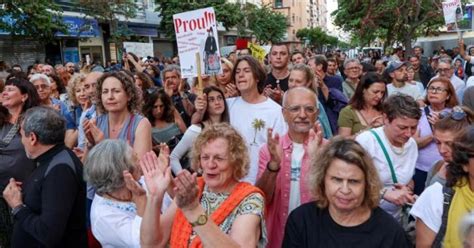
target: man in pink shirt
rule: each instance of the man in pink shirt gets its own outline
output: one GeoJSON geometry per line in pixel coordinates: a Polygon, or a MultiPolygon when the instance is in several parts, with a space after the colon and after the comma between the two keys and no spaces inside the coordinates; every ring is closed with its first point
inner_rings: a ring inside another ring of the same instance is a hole
{"type": "Polygon", "coordinates": [[[284,118],[288,125],[288,133],[281,137],[277,134],[273,137],[273,130],[268,128],[268,136],[267,143],[261,149],[259,155],[259,164],[258,179],[256,184],[265,194],[267,210],[266,217],[266,223],[269,243],[266,247],[273,248],[281,247],[282,240],[284,235],[284,229],[288,215],[292,210],[302,204],[314,200],[310,192],[305,181],[305,176],[308,172],[310,163],[310,154],[315,153],[316,147],[322,143],[322,133],[320,125],[316,122],[319,111],[317,107],[317,97],[315,93],[309,89],[304,87],[297,87],[291,89],[286,92],[283,98],[283,106],[282,110],[284,118]]]}

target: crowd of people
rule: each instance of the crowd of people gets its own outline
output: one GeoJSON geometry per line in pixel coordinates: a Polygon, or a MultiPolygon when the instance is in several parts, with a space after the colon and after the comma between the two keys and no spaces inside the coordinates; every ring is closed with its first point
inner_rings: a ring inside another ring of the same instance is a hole
{"type": "Polygon", "coordinates": [[[462,40],[457,54],[442,52],[428,59],[420,47],[415,47],[414,54],[405,56],[402,49],[396,49],[391,57],[384,59],[370,53],[368,57],[348,58],[340,50],[317,55],[310,51],[293,51],[285,44],[273,44],[264,62],[254,59],[249,49],[235,51],[220,60],[222,73],[195,78],[182,78],[178,59],[163,61],[153,57],[139,58],[132,53],[124,54],[122,63],[107,68],[86,66],[80,69],[73,62],[62,65],[35,64],[25,71],[17,64],[8,69],[4,62],[0,62],[0,192],[0,247],[349,247],[474,247],[474,76],[470,75],[474,53],[466,54],[462,40]]]}

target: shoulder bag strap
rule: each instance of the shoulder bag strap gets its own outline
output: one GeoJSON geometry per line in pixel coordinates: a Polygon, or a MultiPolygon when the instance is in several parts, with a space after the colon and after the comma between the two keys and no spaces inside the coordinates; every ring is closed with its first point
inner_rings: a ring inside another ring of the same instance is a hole
{"type": "Polygon", "coordinates": [[[432,245],[433,248],[440,248],[442,247],[442,243],[444,239],[447,227],[447,222],[449,211],[449,209],[454,193],[451,187],[443,186],[443,207],[442,222],[439,230],[432,245]]]}
{"type": "Polygon", "coordinates": [[[129,124],[127,128],[127,141],[129,142],[130,146],[134,146],[133,145],[131,137],[132,134],[131,134],[133,123],[134,117],[135,119],[135,114],[131,114],[130,121],[129,119],[129,124]]]}
{"type": "Polygon", "coordinates": [[[398,183],[398,182],[393,165],[389,155],[379,135],[372,129],[368,130],[374,135],[377,141],[381,147],[388,164],[390,169],[392,179],[394,183],[398,183]]]}
{"type": "Polygon", "coordinates": [[[9,131],[2,140],[2,142],[6,145],[7,145],[11,142],[14,137],[18,132],[19,128],[19,124],[17,123],[15,123],[10,129],[9,131]]]}

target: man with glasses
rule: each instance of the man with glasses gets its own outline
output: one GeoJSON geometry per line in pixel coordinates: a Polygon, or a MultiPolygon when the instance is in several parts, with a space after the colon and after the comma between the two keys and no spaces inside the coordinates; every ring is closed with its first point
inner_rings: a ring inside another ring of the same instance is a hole
{"type": "Polygon", "coordinates": [[[386,72],[391,79],[391,83],[387,85],[387,90],[388,96],[396,94],[404,94],[410,96],[417,101],[420,106],[424,106],[424,100],[417,86],[412,84],[407,83],[408,78],[407,71],[407,67],[406,63],[398,61],[391,61],[388,65],[386,72]]]}
{"type": "Polygon", "coordinates": [[[360,76],[362,75],[362,67],[359,60],[357,59],[349,59],[344,62],[344,73],[346,76],[346,78],[342,85],[344,95],[350,100],[354,94],[356,88],[360,80],[360,76]]]}
{"type": "Polygon", "coordinates": [[[296,87],[289,90],[284,94],[282,111],[285,120],[288,125],[288,132],[283,136],[278,136],[278,134],[273,134],[273,129],[268,129],[267,136],[267,143],[260,149],[259,158],[259,166],[258,179],[256,184],[265,194],[267,207],[266,223],[269,243],[267,247],[281,247],[284,231],[285,224],[289,213],[298,206],[312,200],[312,197],[305,183],[304,178],[308,173],[310,162],[310,155],[308,151],[308,145],[314,144],[319,145],[322,141],[322,129],[317,121],[319,111],[317,107],[317,97],[315,93],[306,87],[296,87]]]}
{"type": "Polygon", "coordinates": [[[462,102],[464,90],[465,90],[465,84],[463,80],[458,77],[454,74],[454,70],[451,59],[443,57],[439,61],[438,68],[438,72],[437,76],[442,76],[450,79],[451,83],[453,86],[456,92],[457,97],[460,103],[461,102],[462,102]]]}

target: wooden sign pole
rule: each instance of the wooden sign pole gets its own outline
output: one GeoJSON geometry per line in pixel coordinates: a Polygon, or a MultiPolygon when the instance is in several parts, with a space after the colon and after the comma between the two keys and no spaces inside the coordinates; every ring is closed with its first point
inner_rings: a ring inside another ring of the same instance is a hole
{"type": "Polygon", "coordinates": [[[198,94],[202,94],[203,90],[203,85],[201,73],[201,63],[200,54],[198,51],[195,56],[196,56],[197,74],[198,81],[197,92],[198,94]]]}

